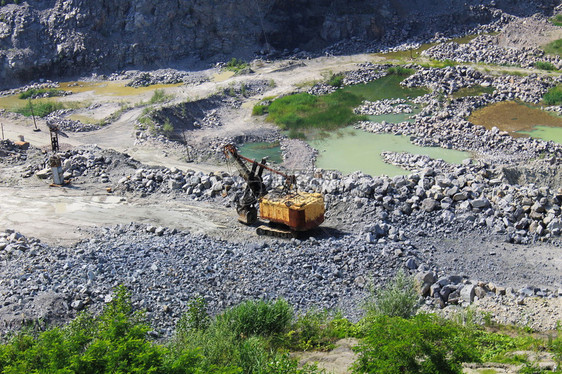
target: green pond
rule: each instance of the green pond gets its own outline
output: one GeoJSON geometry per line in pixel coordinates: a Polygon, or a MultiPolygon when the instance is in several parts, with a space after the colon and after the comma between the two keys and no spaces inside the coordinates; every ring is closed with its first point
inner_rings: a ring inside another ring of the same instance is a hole
{"type": "Polygon", "coordinates": [[[469,153],[435,147],[421,147],[412,144],[407,136],[398,136],[390,134],[377,134],[351,128],[346,128],[342,136],[333,136],[320,140],[312,140],[307,142],[319,151],[316,166],[325,169],[338,170],[346,174],[359,170],[367,174],[375,176],[383,175],[392,176],[410,174],[407,170],[385,163],[380,155],[384,151],[401,152],[406,152],[414,154],[426,155],[435,159],[442,159],[450,163],[460,164],[462,160],[472,157],[469,153]]]}
{"type": "Polygon", "coordinates": [[[538,138],[547,141],[552,141],[559,144],[562,144],[562,127],[537,126],[535,126],[533,130],[529,131],[521,131],[517,133],[526,134],[534,138],[538,138]]]}
{"type": "Polygon", "coordinates": [[[262,157],[268,157],[268,163],[282,163],[282,156],[280,147],[279,143],[255,142],[248,142],[239,147],[239,153],[244,156],[253,160],[261,161],[262,157]]]}
{"type": "Polygon", "coordinates": [[[360,84],[347,86],[341,90],[349,92],[366,100],[373,101],[386,99],[401,98],[403,99],[421,96],[429,92],[428,88],[406,88],[400,85],[400,82],[406,78],[405,76],[393,75],[388,75],[365,84],[360,84]]]}

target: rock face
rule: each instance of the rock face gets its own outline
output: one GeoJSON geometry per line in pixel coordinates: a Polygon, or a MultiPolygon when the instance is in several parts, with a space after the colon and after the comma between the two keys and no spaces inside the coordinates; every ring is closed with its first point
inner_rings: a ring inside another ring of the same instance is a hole
{"type": "Polygon", "coordinates": [[[171,61],[189,58],[221,60],[230,56],[245,57],[259,51],[304,49],[317,50],[343,39],[360,39],[367,42],[376,41],[388,45],[421,35],[432,35],[436,32],[447,30],[462,30],[469,26],[494,20],[501,16],[502,10],[511,14],[526,15],[538,12],[548,12],[557,4],[552,0],[537,0],[524,2],[502,1],[479,1],[475,0],[433,1],[407,0],[399,2],[383,0],[369,1],[360,0],[346,1],[295,0],[290,2],[278,0],[165,0],[157,2],[142,0],[110,0],[98,1],[76,0],[29,0],[18,4],[10,4],[0,7],[0,89],[36,78],[70,75],[92,70],[111,71],[124,67],[161,66],[171,61]]]}

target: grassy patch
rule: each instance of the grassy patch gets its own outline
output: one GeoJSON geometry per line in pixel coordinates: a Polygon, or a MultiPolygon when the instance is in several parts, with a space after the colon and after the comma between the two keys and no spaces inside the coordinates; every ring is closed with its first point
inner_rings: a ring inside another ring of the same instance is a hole
{"type": "Polygon", "coordinates": [[[49,114],[57,110],[63,109],[66,107],[61,103],[50,101],[38,101],[33,104],[30,102],[25,106],[11,109],[14,112],[19,113],[25,116],[31,116],[32,114],[39,117],[44,117],[49,114]]]}
{"type": "Polygon", "coordinates": [[[546,61],[537,61],[536,63],[535,61],[534,67],[538,69],[550,71],[557,70],[555,66],[551,63],[546,61]]]}
{"type": "Polygon", "coordinates": [[[364,118],[354,114],[352,109],[361,103],[361,98],[353,94],[339,90],[331,94],[318,97],[305,93],[301,93],[280,98],[272,102],[267,109],[269,114],[267,120],[275,123],[285,130],[300,129],[326,129],[330,130],[349,125],[364,118]]]}
{"type": "Polygon", "coordinates": [[[447,59],[443,61],[436,60],[432,60],[428,63],[423,63],[419,65],[425,67],[430,68],[442,68],[455,66],[460,64],[458,62],[448,59],[447,59]]]}
{"type": "Polygon", "coordinates": [[[453,98],[458,98],[474,96],[479,96],[485,93],[492,94],[495,88],[492,86],[485,87],[478,85],[474,85],[476,86],[466,87],[462,88],[454,92],[452,95],[453,98]]]}
{"type": "Polygon", "coordinates": [[[328,81],[327,84],[334,87],[340,87],[343,85],[344,75],[342,74],[333,74],[328,81]]]}
{"type": "Polygon", "coordinates": [[[550,17],[550,22],[556,26],[562,26],[562,14],[558,14],[551,18],[550,17]]]}
{"type": "Polygon", "coordinates": [[[544,50],[546,54],[556,55],[560,56],[562,51],[562,39],[558,39],[544,46],[544,50]]]}
{"type": "Polygon", "coordinates": [[[544,96],[543,99],[544,104],[549,106],[556,105],[561,105],[562,103],[562,85],[557,85],[557,86],[550,88],[544,96]]]}
{"type": "Polygon", "coordinates": [[[148,103],[151,104],[162,103],[168,101],[173,98],[173,95],[166,95],[163,89],[156,89],[153,94],[148,103]]]}

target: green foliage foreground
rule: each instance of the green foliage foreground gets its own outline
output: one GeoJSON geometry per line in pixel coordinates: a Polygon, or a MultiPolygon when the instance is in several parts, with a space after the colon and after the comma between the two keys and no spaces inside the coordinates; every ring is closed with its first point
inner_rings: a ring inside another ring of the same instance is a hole
{"type": "MultiPolygon", "coordinates": [[[[511,356],[507,353],[521,350],[550,351],[559,365],[562,358],[562,326],[558,332],[558,338],[539,341],[528,334],[511,330],[510,335],[487,332],[479,326],[463,325],[432,315],[420,314],[407,318],[385,315],[386,311],[378,309],[355,325],[340,316],[331,317],[327,311],[312,311],[302,316],[296,317],[291,306],[285,300],[269,301],[247,301],[212,318],[207,314],[205,300],[199,297],[191,301],[185,314],[178,323],[174,337],[166,343],[151,342],[148,333],[150,328],[144,319],[143,313],[133,310],[128,292],[121,286],[113,299],[98,317],[83,313],[65,327],[56,327],[40,333],[24,331],[7,338],[0,348],[0,373],[187,373],[286,373],[322,373],[314,366],[299,368],[296,360],[289,356],[288,350],[328,349],[336,339],[352,336],[363,339],[356,349],[358,358],[353,368],[353,373],[460,373],[462,362],[508,362],[522,363],[531,369],[534,364],[519,356],[511,356]]],[[[409,281],[402,273],[376,297],[402,292],[409,281]]],[[[411,305],[410,295],[404,293],[403,305],[411,305]]],[[[383,301],[377,301],[372,305],[383,305],[383,301]]]]}

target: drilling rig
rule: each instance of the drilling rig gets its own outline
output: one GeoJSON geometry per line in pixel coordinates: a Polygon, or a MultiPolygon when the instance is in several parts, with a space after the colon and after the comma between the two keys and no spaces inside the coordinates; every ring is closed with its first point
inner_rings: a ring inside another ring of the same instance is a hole
{"type": "Polygon", "coordinates": [[[258,222],[258,205],[260,218],[269,222],[269,225],[259,225],[256,230],[257,235],[265,235],[286,238],[296,237],[298,233],[310,230],[319,226],[324,220],[325,209],[323,195],[318,193],[297,192],[296,187],[296,176],[288,175],[267,166],[265,158],[258,162],[240,155],[233,144],[227,144],[223,149],[226,157],[234,159],[240,174],[246,180],[246,187],[242,196],[237,202],[237,212],[239,216],[238,220],[247,225],[253,225],[258,222]],[[269,190],[263,182],[262,176],[265,169],[285,178],[282,187],[269,190]]]}

